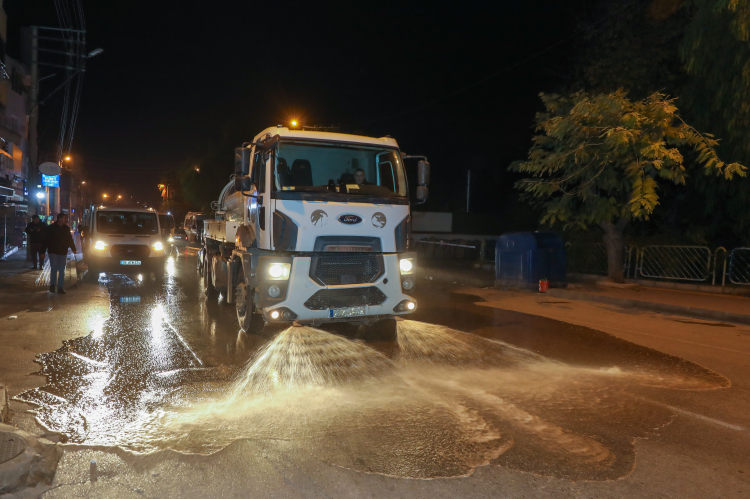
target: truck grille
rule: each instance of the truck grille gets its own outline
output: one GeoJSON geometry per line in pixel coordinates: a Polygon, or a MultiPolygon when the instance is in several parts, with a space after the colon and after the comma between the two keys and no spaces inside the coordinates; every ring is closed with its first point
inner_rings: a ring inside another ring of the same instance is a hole
{"type": "Polygon", "coordinates": [[[337,308],[366,305],[381,305],[387,298],[385,294],[376,287],[365,287],[361,288],[333,289],[318,291],[305,302],[305,307],[311,310],[325,310],[331,308],[337,308]]]}
{"type": "Polygon", "coordinates": [[[150,254],[151,250],[149,246],[141,244],[116,244],[111,247],[110,252],[111,256],[118,259],[146,259],[150,254]]]}
{"type": "Polygon", "coordinates": [[[314,256],[311,264],[310,277],[322,285],[362,284],[374,282],[383,272],[382,256],[370,255],[343,254],[339,253],[328,255],[314,256]]]}

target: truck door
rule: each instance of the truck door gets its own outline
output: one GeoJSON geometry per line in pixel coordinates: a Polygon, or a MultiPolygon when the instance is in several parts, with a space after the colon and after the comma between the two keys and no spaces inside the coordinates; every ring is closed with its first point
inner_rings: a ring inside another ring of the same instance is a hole
{"type": "Polygon", "coordinates": [[[251,172],[252,182],[258,189],[251,192],[255,197],[249,197],[248,220],[255,232],[258,248],[265,249],[271,249],[270,242],[270,225],[269,221],[271,216],[271,192],[270,185],[266,185],[270,182],[270,175],[265,174],[270,163],[270,153],[259,148],[255,148],[253,154],[253,160],[251,172]]]}

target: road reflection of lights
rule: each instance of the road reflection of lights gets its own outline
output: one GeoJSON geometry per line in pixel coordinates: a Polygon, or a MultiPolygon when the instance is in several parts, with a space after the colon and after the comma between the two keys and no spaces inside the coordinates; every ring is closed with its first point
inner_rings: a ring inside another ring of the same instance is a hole
{"type": "Polygon", "coordinates": [[[143,276],[142,274],[138,274],[137,278],[138,282],[142,282],[143,280],[143,276]]]}
{"type": "Polygon", "coordinates": [[[95,321],[92,333],[92,339],[99,339],[103,336],[104,332],[104,325],[107,319],[103,318],[99,318],[99,319],[95,321]]]}
{"type": "Polygon", "coordinates": [[[166,266],[167,273],[169,277],[174,277],[175,273],[175,262],[174,257],[170,256],[167,260],[167,268],[166,266]]]}
{"type": "Polygon", "coordinates": [[[159,303],[154,308],[151,313],[151,320],[153,329],[161,328],[162,324],[166,319],[166,315],[164,309],[163,304],[159,303]]]}

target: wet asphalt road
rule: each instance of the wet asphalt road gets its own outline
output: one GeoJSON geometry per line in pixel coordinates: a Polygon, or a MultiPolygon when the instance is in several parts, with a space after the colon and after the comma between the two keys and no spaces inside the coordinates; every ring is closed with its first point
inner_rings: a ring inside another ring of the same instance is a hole
{"type": "Polygon", "coordinates": [[[66,342],[60,350],[40,355],[41,372],[48,377],[46,386],[23,393],[17,398],[37,404],[37,420],[49,429],[65,434],[70,442],[97,446],[115,446],[143,454],[166,449],[210,455],[241,439],[286,441],[295,451],[351,470],[404,478],[466,477],[481,465],[490,464],[560,478],[599,480],[620,478],[631,473],[635,462],[633,439],[648,436],[670,424],[675,413],[642,398],[647,389],[702,390],[728,387],[728,379],[693,363],[589,329],[539,317],[475,305],[476,298],[451,292],[451,287],[420,281],[417,312],[393,328],[348,327],[292,328],[267,327],[262,334],[246,335],[237,328],[234,308],[205,296],[196,268],[195,249],[182,247],[180,255],[170,259],[164,283],[134,276],[109,276],[99,282],[110,294],[110,315],[89,334],[66,342]]]}

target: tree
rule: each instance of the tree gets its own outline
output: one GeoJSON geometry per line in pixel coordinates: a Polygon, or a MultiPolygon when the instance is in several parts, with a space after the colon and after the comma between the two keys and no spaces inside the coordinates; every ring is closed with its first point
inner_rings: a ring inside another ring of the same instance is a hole
{"type": "Polygon", "coordinates": [[[687,174],[683,152],[690,153],[690,165],[701,165],[705,174],[720,175],[730,181],[735,175],[745,176],[745,167],[737,163],[724,164],[714,151],[719,142],[710,134],[701,134],[680,117],[674,100],[657,92],[640,101],[630,101],[623,90],[611,93],[592,95],[580,92],[567,96],[539,94],[547,110],[536,115],[536,134],[526,161],[515,162],[508,168],[531,176],[516,182],[516,188],[522,191],[526,198],[543,208],[542,222],[552,224],[560,221],[565,229],[598,226],[603,230],[608,259],[608,277],[617,282],[623,281],[624,231],[631,220],[649,218],[659,203],[658,186],[661,181],[684,186],[687,174]]]}
{"type": "Polygon", "coordinates": [[[684,6],[692,12],[692,18],[686,30],[680,52],[690,79],[684,91],[685,102],[694,120],[700,125],[720,132],[727,142],[722,149],[731,151],[734,156],[746,161],[750,158],[750,143],[747,139],[750,129],[750,40],[750,0],[688,0],[684,6]]]}
{"type": "Polygon", "coordinates": [[[581,34],[580,48],[572,70],[572,80],[569,87],[572,91],[586,89],[590,92],[608,93],[624,87],[631,98],[644,98],[655,91],[667,92],[674,95],[681,85],[685,75],[678,49],[689,17],[687,11],[678,7],[682,0],[597,0],[593,6],[581,14],[577,29],[581,34]]]}

